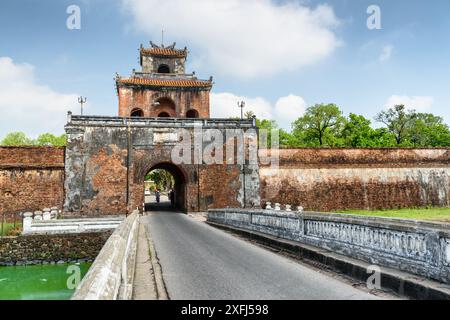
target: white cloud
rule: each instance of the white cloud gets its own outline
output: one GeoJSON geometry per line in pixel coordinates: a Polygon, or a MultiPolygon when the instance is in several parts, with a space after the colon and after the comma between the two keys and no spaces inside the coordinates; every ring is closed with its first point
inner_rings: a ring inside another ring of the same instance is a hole
{"type": "Polygon", "coordinates": [[[387,45],[383,47],[382,52],[379,57],[379,61],[382,62],[384,62],[390,59],[392,55],[394,47],[391,45],[387,45]]]}
{"type": "Polygon", "coordinates": [[[245,78],[270,75],[286,71],[291,71],[319,61],[330,55],[340,44],[333,30],[340,24],[330,5],[320,5],[314,8],[310,8],[294,0],[290,0],[283,4],[278,4],[271,0],[225,0],[221,1],[201,0],[122,0],[124,9],[133,16],[135,26],[155,39],[160,39],[162,27],[169,38],[176,38],[192,47],[197,48],[202,57],[198,57],[204,65],[211,65],[217,72],[245,78]]]}
{"type": "Polygon", "coordinates": [[[0,118],[0,139],[9,132],[14,131],[23,131],[32,136],[35,136],[40,133],[50,132],[62,134],[65,122],[67,108],[77,102],[77,95],[73,94],[61,94],[44,85],[38,84],[35,79],[33,66],[29,64],[16,64],[10,57],[0,57],[0,111],[2,115],[0,118]]]}
{"type": "Polygon", "coordinates": [[[291,129],[291,123],[299,117],[302,116],[306,108],[306,104],[303,98],[292,94],[288,96],[279,98],[274,105],[262,97],[251,97],[239,96],[226,92],[224,93],[211,93],[211,117],[216,118],[240,117],[240,110],[237,105],[237,101],[245,101],[246,103],[245,111],[253,111],[258,118],[265,119],[276,120],[280,127],[289,130],[291,129]]]}
{"type": "Polygon", "coordinates": [[[401,105],[399,104],[405,105],[407,109],[413,109],[422,112],[426,111],[431,108],[434,102],[434,98],[431,96],[410,96],[392,95],[388,100],[386,104],[387,107],[391,107],[395,105],[401,105]]]}
{"type": "Polygon", "coordinates": [[[291,123],[299,117],[304,114],[307,107],[306,103],[302,97],[290,94],[290,95],[285,97],[279,98],[275,105],[274,112],[274,116],[278,119],[277,121],[281,127],[290,129],[291,123]]]}

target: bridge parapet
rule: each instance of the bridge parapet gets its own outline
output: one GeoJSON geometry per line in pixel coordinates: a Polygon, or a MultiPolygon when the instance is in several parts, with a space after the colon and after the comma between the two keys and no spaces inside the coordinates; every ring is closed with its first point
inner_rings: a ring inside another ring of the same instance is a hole
{"type": "Polygon", "coordinates": [[[132,296],[132,288],[135,271],[137,248],[137,241],[139,226],[139,211],[134,211],[128,218],[123,221],[110,237],[100,252],[93,264],[73,295],[71,300],[130,300],[132,296]]]}
{"type": "Polygon", "coordinates": [[[296,213],[285,211],[262,210],[222,209],[217,209],[208,211],[208,222],[237,227],[267,234],[281,238],[315,246],[376,265],[393,268],[413,273],[450,284],[450,225],[446,224],[396,219],[337,214],[329,214],[309,212],[296,213]]]}

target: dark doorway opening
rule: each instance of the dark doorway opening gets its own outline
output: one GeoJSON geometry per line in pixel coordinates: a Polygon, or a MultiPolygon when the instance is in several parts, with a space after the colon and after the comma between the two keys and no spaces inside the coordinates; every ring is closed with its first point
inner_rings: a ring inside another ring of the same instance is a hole
{"type": "Polygon", "coordinates": [[[191,110],[187,111],[186,116],[188,118],[199,118],[199,116],[198,111],[194,109],[189,109],[191,110]]]}
{"type": "Polygon", "coordinates": [[[170,69],[168,65],[164,64],[160,65],[158,69],[158,73],[162,73],[166,74],[170,73],[170,69]]]}
{"type": "Polygon", "coordinates": [[[145,211],[186,211],[187,206],[186,199],[186,180],[185,175],[179,167],[171,163],[161,163],[153,167],[152,167],[145,177],[144,187],[145,211]],[[159,201],[156,200],[159,196],[159,201]]]}
{"type": "Polygon", "coordinates": [[[130,115],[132,117],[143,117],[144,115],[143,111],[140,109],[133,109],[130,115]]]}
{"type": "Polygon", "coordinates": [[[171,116],[166,112],[161,112],[158,116],[158,117],[163,118],[167,117],[167,118],[171,116]]]}

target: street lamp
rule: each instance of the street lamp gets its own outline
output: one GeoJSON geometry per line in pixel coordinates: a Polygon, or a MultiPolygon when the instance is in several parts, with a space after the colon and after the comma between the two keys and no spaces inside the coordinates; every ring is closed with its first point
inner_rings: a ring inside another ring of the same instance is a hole
{"type": "Polygon", "coordinates": [[[237,103],[239,108],[241,109],[241,119],[242,121],[244,117],[243,110],[245,107],[245,103],[246,102],[242,101],[237,103]]]}
{"type": "Polygon", "coordinates": [[[84,105],[87,101],[87,98],[85,97],[80,96],[79,98],[78,96],[78,103],[80,103],[81,107],[81,115],[83,115],[83,103],[84,105]]]}

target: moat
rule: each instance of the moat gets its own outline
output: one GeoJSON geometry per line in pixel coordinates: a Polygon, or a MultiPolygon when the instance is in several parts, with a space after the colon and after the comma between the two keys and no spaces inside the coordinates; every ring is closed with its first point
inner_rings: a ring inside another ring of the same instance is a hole
{"type": "Polygon", "coordinates": [[[76,266],[80,267],[81,280],[89,269],[92,263],[82,263],[80,264],[57,264],[24,266],[0,267],[0,300],[69,300],[75,289],[68,289],[68,283],[69,277],[73,276],[74,272],[68,272],[69,266],[76,266]]]}

